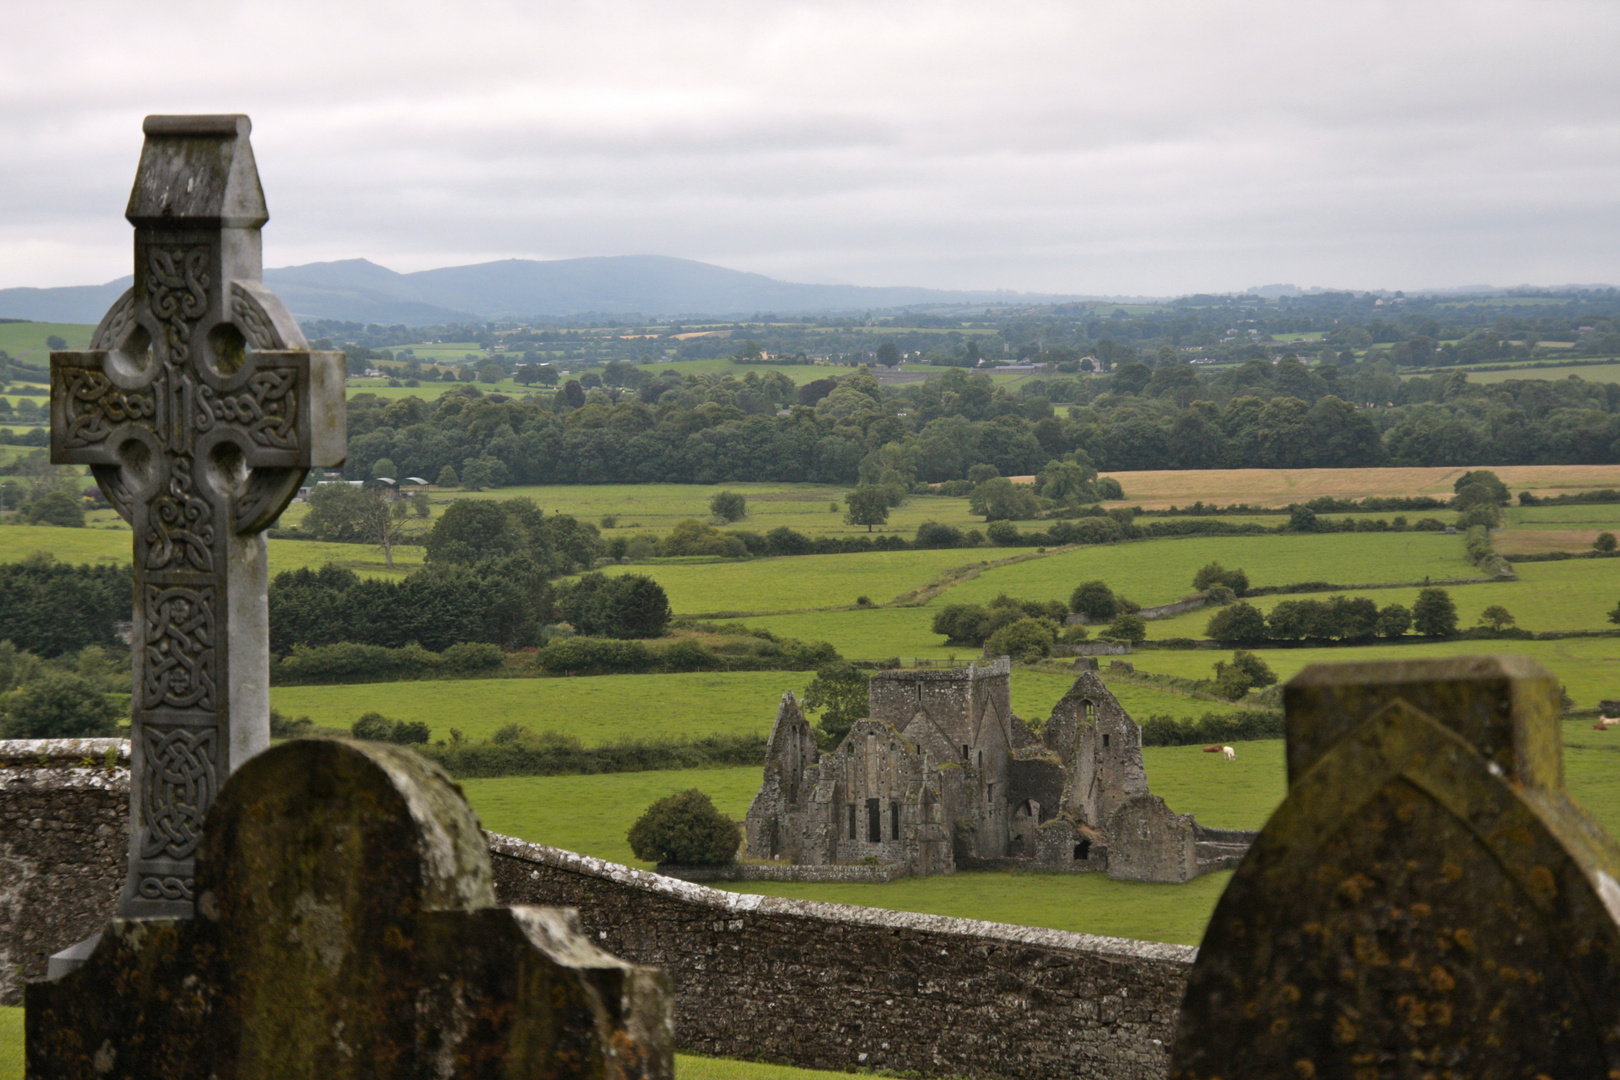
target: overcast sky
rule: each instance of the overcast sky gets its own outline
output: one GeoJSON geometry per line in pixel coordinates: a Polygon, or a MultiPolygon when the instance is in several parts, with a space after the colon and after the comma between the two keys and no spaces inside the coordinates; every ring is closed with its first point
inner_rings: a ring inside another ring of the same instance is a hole
{"type": "Polygon", "coordinates": [[[1620,281],[1620,10],[1613,0],[1317,2],[1313,0],[933,3],[607,2],[215,2],[58,0],[7,4],[0,57],[0,286],[90,284],[129,273],[130,230],[121,217],[139,151],[141,117],[152,112],[247,112],[272,218],[264,233],[266,266],[360,257],[403,271],[497,259],[656,253],[691,258],[795,281],[1118,294],[1232,291],[1273,282],[1366,289],[1620,281]]]}

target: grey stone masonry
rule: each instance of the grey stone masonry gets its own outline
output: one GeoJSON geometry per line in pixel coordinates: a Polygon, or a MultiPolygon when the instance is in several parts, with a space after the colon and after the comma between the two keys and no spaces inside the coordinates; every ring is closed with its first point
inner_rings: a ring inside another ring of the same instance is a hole
{"type": "Polygon", "coordinates": [[[113,739],[0,740],[0,1005],[21,1005],[23,980],[44,977],[50,954],[99,930],[111,913],[125,873],[129,790],[128,743],[113,739]]]}
{"type": "Polygon", "coordinates": [[[268,746],[268,633],[265,529],[287,505],[310,467],[340,464],[345,456],[342,354],[310,351],[293,317],[261,282],[261,227],[268,219],[244,116],[147,116],[145,142],[125,217],[135,227],[134,283],[103,318],[86,350],[51,353],[51,457],[55,463],[88,465],[109,501],[132,526],[134,578],[132,740],[134,744],[130,860],[119,911],[126,916],[185,916],[194,899],[192,868],[202,819],[221,785],[244,761],[268,746]]]}
{"type": "Polygon", "coordinates": [[[1194,948],[919,914],[724,892],[536,844],[491,836],[497,895],[502,903],[557,904],[577,908],[587,936],[619,956],[665,969],[674,984],[678,1044],[691,1052],[827,1069],[884,1068],[933,1076],[1057,1080],[1158,1080],[1163,1077],[1186,972],[1197,954],[1194,948]]]}

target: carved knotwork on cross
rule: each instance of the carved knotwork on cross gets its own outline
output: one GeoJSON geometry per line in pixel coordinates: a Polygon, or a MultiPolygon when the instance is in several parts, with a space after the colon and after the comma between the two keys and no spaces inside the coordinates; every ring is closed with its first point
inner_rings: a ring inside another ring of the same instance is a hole
{"type": "Polygon", "coordinates": [[[96,330],[89,350],[52,353],[52,461],[89,465],[101,489],[134,530],[132,837],[128,878],[119,908],[123,916],[191,914],[192,867],[201,821],[225,777],[268,743],[266,547],[262,533],[289,503],[310,467],[341,464],[344,454],[342,353],[310,351],[295,320],[261,281],[260,228],[268,218],[243,116],[151,116],[144,121],[145,143],[126,217],[135,227],[134,286],[115,303],[96,330]]]}

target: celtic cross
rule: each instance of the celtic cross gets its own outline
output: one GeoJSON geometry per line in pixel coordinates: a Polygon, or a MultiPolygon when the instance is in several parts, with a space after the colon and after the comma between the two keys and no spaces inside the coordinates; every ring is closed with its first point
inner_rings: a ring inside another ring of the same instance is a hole
{"type": "Polygon", "coordinates": [[[268,634],[266,542],[262,534],[293,497],[310,467],[341,464],[345,445],[342,353],[310,351],[293,317],[261,281],[261,227],[268,218],[244,116],[149,116],[144,123],[145,142],[126,216],[135,229],[134,284],[104,316],[87,350],[52,352],[51,447],[55,463],[89,465],[104,495],[133,528],[134,575],[131,844],[119,915],[189,917],[193,901],[193,868],[202,820],[227,775],[268,745],[268,634]]]}

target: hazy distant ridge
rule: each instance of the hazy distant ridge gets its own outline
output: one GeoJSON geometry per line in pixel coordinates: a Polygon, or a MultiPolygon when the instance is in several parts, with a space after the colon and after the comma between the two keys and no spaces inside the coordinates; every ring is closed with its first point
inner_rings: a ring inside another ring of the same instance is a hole
{"type": "MultiPolygon", "coordinates": [[[[587,313],[648,315],[750,315],[757,312],[799,314],[961,303],[1036,303],[1074,300],[1078,297],[996,291],[958,291],[917,288],[797,284],[689,260],[660,256],[622,256],[545,261],[509,260],[401,274],[360,258],[267,270],[264,277],[298,317],[340,319],[371,323],[419,325],[501,318],[560,317],[587,313]]],[[[96,322],[132,279],[126,278],[100,286],[0,290],[0,316],[59,322],[96,322]]]]}

